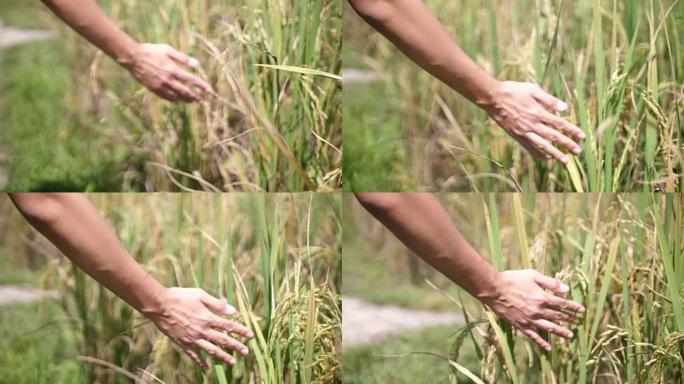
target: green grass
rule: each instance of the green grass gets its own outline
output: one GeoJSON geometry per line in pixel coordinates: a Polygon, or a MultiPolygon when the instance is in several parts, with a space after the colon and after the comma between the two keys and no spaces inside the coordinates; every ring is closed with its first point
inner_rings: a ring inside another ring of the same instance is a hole
{"type": "MultiPolygon", "coordinates": [[[[384,341],[375,345],[356,348],[345,351],[342,356],[343,372],[342,383],[364,384],[415,383],[425,382],[429,378],[430,383],[450,383],[448,366],[444,360],[434,356],[422,354],[408,354],[415,352],[429,352],[448,357],[450,344],[458,327],[431,327],[418,331],[405,332],[391,337],[384,341]]],[[[460,363],[473,371],[477,371],[478,362],[470,344],[466,344],[463,349],[463,354],[460,363]]],[[[462,376],[459,376],[459,383],[471,383],[462,376]]]]}
{"type": "MultiPolygon", "coordinates": [[[[3,118],[0,122],[0,150],[8,156],[8,161],[4,166],[9,180],[6,191],[50,191],[123,190],[123,171],[131,164],[130,157],[136,158],[121,146],[103,138],[112,134],[106,127],[87,116],[85,111],[74,108],[70,93],[74,86],[71,76],[72,70],[67,59],[65,40],[57,38],[52,40],[0,51],[0,67],[4,75],[0,78],[1,95],[0,108],[3,118]]],[[[30,6],[5,1],[0,8],[17,17],[5,18],[4,22],[18,25],[39,26],[46,28],[44,24],[35,25],[31,22],[42,20],[44,15],[37,11],[38,5],[30,6]]]]}
{"type": "Polygon", "coordinates": [[[0,383],[6,384],[61,383],[65,384],[79,382],[83,382],[85,370],[83,366],[74,359],[77,353],[76,342],[69,330],[69,325],[60,306],[56,303],[48,301],[38,303],[15,305],[4,307],[0,311],[0,350],[4,351],[0,355],[0,383]]]}

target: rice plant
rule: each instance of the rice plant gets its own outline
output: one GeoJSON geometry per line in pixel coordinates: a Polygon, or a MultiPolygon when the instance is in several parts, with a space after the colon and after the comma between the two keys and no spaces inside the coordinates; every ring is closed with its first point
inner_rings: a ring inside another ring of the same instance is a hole
{"type": "MultiPolygon", "coordinates": [[[[378,34],[372,34],[350,8],[345,14],[345,56],[386,75],[388,80],[380,92],[388,96],[382,102],[393,103],[392,113],[400,116],[390,122],[396,129],[391,137],[372,137],[363,143],[368,151],[393,153],[400,158],[392,164],[383,164],[374,172],[393,172],[393,190],[416,189],[490,191],[582,191],[599,192],[680,191],[682,180],[682,150],[684,91],[683,28],[684,2],[677,0],[533,0],[432,0],[427,3],[466,52],[497,79],[535,82],[570,105],[569,113],[562,115],[586,133],[582,153],[565,166],[549,161],[536,160],[512,140],[481,111],[451,90],[430,77],[405,58],[378,34]]],[[[370,154],[351,158],[345,157],[345,179],[353,180],[353,173],[362,175],[370,154]]],[[[364,137],[372,125],[349,126],[345,123],[345,135],[364,137]]],[[[388,125],[374,108],[367,107],[363,120],[388,125]]],[[[359,190],[376,190],[372,178],[367,184],[347,186],[359,190]]]]}
{"type": "Polygon", "coordinates": [[[215,364],[206,372],[198,368],[148,321],[119,299],[77,269],[50,247],[36,245],[50,261],[46,268],[44,286],[58,288],[62,307],[80,341],[80,356],[73,358],[80,361],[90,382],[109,383],[130,382],[307,383],[333,383],[339,381],[341,367],[337,355],[341,337],[340,279],[339,198],[326,194],[209,194],[117,195],[95,194],[89,196],[114,227],[128,251],[156,278],[167,286],[199,287],[214,295],[224,297],[240,311],[238,321],[250,326],[256,337],[248,343],[250,355],[238,358],[235,366],[215,364]]]}
{"type": "Polygon", "coordinates": [[[579,325],[571,327],[575,337],[568,341],[552,336],[553,351],[545,353],[523,335],[498,320],[487,310],[478,315],[479,310],[465,305],[467,325],[458,331],[452,346],[450,359],[453,367],[452,382],[460,382],[457,375],[458,359],[464,339],[469,338],[476,341],[476,352],[483,363],[479,372],[466,371],[482,383],[681,383],[684,378],[684,287],[680,284],[684,272],[684,256],[682,222],[684,203],[681,195],[624,194],[576,195],[529,195],[481,196],[481,202],[494,220],[486,219],[490,258],[498,269],[533,268],[560,279],[572,287],[568,297],[585,305],[587,311],[579,325]]]}
{"type": "Polygon", "coordinates": [[[341,179],[341,122],[339,82],[341,34],[341,7],[337,1],[210,0],[108,1],[99,2],[117,23],[138,41],[169,44],[198,58],[203,69],[201,75],[213,86],[216,93],[200,106],[170,104],[143,90],[128,74],[65,27],[60,27],[68,43],[75,87],[69,103],[76,117],[85,110],[97,120],[106,122],[111,141],[131,148],[130,161],[123,190],[290,191],[339,189],[341,179]]]}

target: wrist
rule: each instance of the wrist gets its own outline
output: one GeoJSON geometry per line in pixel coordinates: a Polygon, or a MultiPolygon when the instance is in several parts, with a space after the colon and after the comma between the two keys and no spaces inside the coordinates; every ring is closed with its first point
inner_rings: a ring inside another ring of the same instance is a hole
{"type": "Polygon", "coordinates": [[[491,281],[485,283],[478,291],[474,292],[474,296],[480,301],[485,304],[489,305],[493,302],[497,300],[501,295],[503,290],[503,277],[502,273],[497,271],[493,275],[489,280],[491,281]]]}
{"type": "Polygon", "coordinates": [[[167,297],[169,293],[169,289],[163,286],[159,285],[141,302],[139,312],[148,318],[152,318],[157,317],[163,314],[165,310],[165,303],[168,303],[167,297]]]}
{"type": "Polygon", "coordinates": [[[113,53],[113,59],[120,65],[128,69],[129,69],[134,65],[136,61],[142,46],[141,44],[131,40],[118,49],[113,53]]]}
{"type": "Polygon", "coordinates": [[[496,79],[492,78],[486,86],[482,87],[482,90],[477,95],[474,101],[475,104],[482,109],[488,112],[488,113],[496,108],[499,97],[500,92],[503,82],[496,79]]]}

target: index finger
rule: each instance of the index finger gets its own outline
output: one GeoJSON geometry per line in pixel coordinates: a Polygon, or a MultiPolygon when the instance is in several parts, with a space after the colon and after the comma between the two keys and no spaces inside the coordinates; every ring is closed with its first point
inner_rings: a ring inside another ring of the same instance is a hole
{"type": "Polygon", "coordinates": [[[545,305],[550,308],[558,310],[566,310],[574,312],[585,312],[585,308],[580,304],[570,300],[555,296],[548,295],[545,301],[545,305]]]}
{"type": "Polygon", "coordinates": [[[182,69],[178,68],[174,73],[174,75],[177,79],[182,81],[193,85],[199,88],[203,91],[207,93],[211,94],[215,93],[212,87],[206,82],[197,76],[193,74],[182,69]]]}
{"type": "Polygon", "coordinates": [[[213,316],[212,327],[224,330],[230,333],[234,333],[247,338],[253,338],[254,336],[253,332],[248,328],[239,323],[214,315],[213,316]]]}

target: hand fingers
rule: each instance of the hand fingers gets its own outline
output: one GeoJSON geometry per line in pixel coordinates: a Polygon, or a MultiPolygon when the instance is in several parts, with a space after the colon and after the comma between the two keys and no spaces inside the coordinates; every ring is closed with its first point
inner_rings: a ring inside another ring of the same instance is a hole
{"type": "Polygon", "coordinates": [[[585,312],[585,308],[580,304],[573,301],[562,298],[556,296],[552,296],[548,295],[545,301],[545,305],[546,307],[558,310],[565,310],[573,312],[577,312],[580,313],[585,312]]]}
{"type": "Polygon", "coordinates": [[[211,295],[203,291],[202,297],[200,299],[203,304],[210,310],[215,313],[227,316],[233,315],[237,313],[237,310],[232,306],[227,303],[225,299],[218,298],[211,295]]]}
{"type": "Polygon", "coordinates": [[[212,321],[212,327],[223,330],[230,333],[239,335],[248,338],[253,338],[254,336],[253,332],[246,327],[236,322],[222,318],[218,316],[213,316],[212,321]]]}
{"type": "Polygon", "coordinates": [[[569,291],[569,287],[567,285],[556,279],[545,275],[537,271],[536,270],[533,278],[536,283],[541,287],[555,293],[566,293],[569,291]]]}
{"type": "Polygon", "coordinates": [[[202,101],[202,97],[195,92],[191,89],[180,82],[174,80],[169,83],[169,87],[171,87],[180,97],[182,101],[189,102],[198,102],[202,101]]]}
{"type": "Polygon", "coordinates": [[[563,153],[557,148],[543,138],[537,134],[533,132],[529,132],[527,135],[528,139],[543,152],[549,155],[564,164],[567,164],[570,160],[568,156],[563,153]]]}
{"type": "Polygon", "coordinates": [[[179,51],[174,48],[169,46],[168,55],[171,59],[180,64],[191,67],[195,67],[199,65],[199,61],[198,60],[187,55],[179,51]]]}
{"type": "Polygon", "coordinates": [[[568,105],[564,102],[549,94],[543,90],[539,87],[535,87],[537,88],[532,91],[532,96],[541,104],[548,109],[555,111],[562,112],[568,109],[568,105]]]}
{"type": "Polygon", "coordinates": [[[546,154],[542,152],[532,144],[528,141],[530,140],[523,136],[513,136],[515,140],[519,143],[529,152],[534,156],[539,158],[541,159],[548,160],[550,157],[546,154]]]}
{"type": "Polygon", "coordinates": [[[521,329],[521,331],[529,337],[541,347],[547,351],[551,351],[551,345],[545,340],[537,333],[533,330],[528,328],[521,329]]]}
{"type": "Polygon", "coordinates": [[[208,341],[203,339],[196,340],[196,345],[200,348],[207,352],[211,357],[222,361],[230,365],[234,365],[236,363],[236,359],[222,349],[208,341]]]}
{"type": "Polygon", "coordinates": [[[155,89],[154,91],[157,95],[163,99],[168,101],[175,102],[181,100],[181,96],[177,94],[174,90],[167,88],[158,88],[160,89],[155,89]]]}
{"type": "Polygon", "coordinates": [[[541,318],[552,321],[559,322],[564,322],[574,324],[578,324],[579,320],[574,316],[567,313],[561,311],[555,310],[545,309],[539,314],[541,318]]]}
{"type": "Polygon", "coordinates": [[[210,330],[206,336],[208,340],[221,347],[221,348],[233,350],[243,355],[247,355],[249,353],[249,349],[246,346],[235,339],[229,336],[224,333],[214,330],[210,330]]]}
{"type": "Polygon", "coordinates": [[[546,124],[553,127],[559,131],[564,133],[578,140],[583,140],[585,136],[584,132],[578,127],[564,119],[550,113],[546,111],[543,111],[542,116],[542,121],[546,124]]]}
{"type": "Polygon", "coordinates": [[[564,327],[558,325],[550,321],[543,319],[536,319],[538,320],[533,320],[533,324],[539,328],[545,331],[567,339],[573,338],[573,333],[568,329],[564,327]]]}
{"type": "Polygon", "coordinates": [[[179,69],[173,74],[177,79],[189,84],[191,84],[199,88],[206,93],[212,94],[215,93],[212,87],[206,82],[197,76],[181,69],[179,69]]]}
{"type": "Polygon", "coordinates": [[[195,350],[188,348],[184,348],[183,350],[191,359],[197,365],[201,368],[205,370],[209,368],[206,362],[202,361],[202,360],[199,355],[195,350]]]}
{"type": "Polygon", "coordinates": [[[546,139],[552,143],[560,145],[566,148],[570,152],[578,156],[582,151],[580,146],[574,141],[556,130],[542,124],[541,123],[537,132],[546,139]]]}

